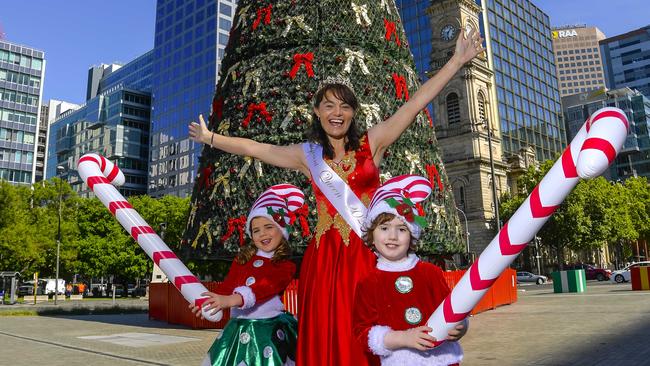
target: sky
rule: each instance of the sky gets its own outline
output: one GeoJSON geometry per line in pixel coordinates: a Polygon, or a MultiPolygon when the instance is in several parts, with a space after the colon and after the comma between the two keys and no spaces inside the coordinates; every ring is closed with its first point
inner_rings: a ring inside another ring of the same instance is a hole
{"type": "MultiPolygon", "coordinates": [[[[0,0],[0,25],[8,41],[36,48],[46,52],[46,71],[43,100],[56,99],[76,103],[83,103],[85,99],[87,72],[89,67],[103,63],[121,62],[125,63],[152,49],[154,41],[155,9],[156,0],[112,0],[108,1],[88,0],[0,0]]],[[[535,0],[534,3],[550,16],[552,26],[570,24],[585,23],[590,26],[595,25],[609,37],[624,33],[650,24],[650,7],[645,0],[535,0]]]]}

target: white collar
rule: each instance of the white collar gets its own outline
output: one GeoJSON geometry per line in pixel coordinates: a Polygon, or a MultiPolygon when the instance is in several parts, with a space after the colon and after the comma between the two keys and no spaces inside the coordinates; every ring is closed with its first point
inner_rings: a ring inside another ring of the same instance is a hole
{"type": "Polygon", "coordinates": [[[258,249],[256,253],[256,255],[261,257],[268,258],[268,259],[272,258],[275,252],[276,251],[273,251],[267,252],[260,249],[258,249]]]}
{"type": "Polygon", "coordinates": [[[376,268],[383,271],[390,272],[400,272],[407,271],[415,267],[419,259],[415,253],[409,253],[407,257],[399,261],[390,261],[378,254],[378,256],[376,268]]]}

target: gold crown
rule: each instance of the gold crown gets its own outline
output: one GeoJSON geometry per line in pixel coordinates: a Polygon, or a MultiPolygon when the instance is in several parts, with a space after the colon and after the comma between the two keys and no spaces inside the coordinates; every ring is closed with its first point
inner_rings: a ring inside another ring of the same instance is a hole
{"type": "Polygon", "coordinates": [[[337,84],[344,85],[347,87],[354,93],[354,89],[350,80],[350,79],[344,76],[340,75],[335,75],[337,76],[329,76],[323,80],[319,82],[318,90],[316,91],[320,91],[324,86],[328,85],[337,84]]]}

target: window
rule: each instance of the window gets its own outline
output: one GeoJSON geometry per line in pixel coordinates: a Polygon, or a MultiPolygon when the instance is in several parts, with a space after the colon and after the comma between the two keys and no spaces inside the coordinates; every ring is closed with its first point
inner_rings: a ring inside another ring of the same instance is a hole
{"type": "Polygon", "coordinates": [[[446,103],[447,115],[447,119],[449,124],[460,122],[460,108],[458,95],[455,93],[451,93],[447,96],[446,103]]]}
{"type": "Polygon", "coordinates": [[[482,92],[478,92],[478,113],[479,121],[485,121],[486,119],[486,111],[485,98],[482,92]]]}

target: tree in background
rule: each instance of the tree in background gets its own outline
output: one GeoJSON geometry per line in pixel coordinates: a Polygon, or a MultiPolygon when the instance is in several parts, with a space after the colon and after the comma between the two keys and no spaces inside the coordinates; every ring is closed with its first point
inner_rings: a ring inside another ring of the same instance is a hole
{"type": "MultiPolygon", "coordinates": [[[[21,271],[23,278],[28,278],[37,271],[40,277],[54,277],[56,262],[56,241],[58,230],[58,197],[62,195],[62,211],[60,265],[60,278],[71,279],[74,274],[80,274],[86,278],[114,276],[126,280],[145,278],[151,274],[152,262],[97,198],[79,198],[66,182],[54,179],[37,183],[30,187],[15,186],[0,180],[0,269],[21,271]]],[[[146,196],[132,197],[128,200],[145,220],[155,227],[164,222],[166,226],[166,241],[173,250],[178,251],[181,235],[184,228],[189,210],[189,199],[171,196],[155,199],[146,196]]]]}
{"type": "MultiPolygon", "coordinates": [[[[543,246],[548,247],[555,256],[556,262],[561,269],[566,261],[566,250],[591,253],[607,245],[620,246],[624,254],[617,256],[627,258],[631,253],[629,245],[623,245],[639,238],[647,238],[650,221],[650,189],[646,178],[630,178],[623,184],[609,182],[602,177],[589,180],[581,180],[538,233],[543,246]]],[[[510,218],[532,190],[546,174],[555,162],[549,160],[542,163],[540,168],[531,167],[526,173],[519,177],[518,183],[525,191],[503,197],[500,204],[500,211],[505,220],[510,218]]]]}
{"type": "MultiPolygon", "coordinates": [[[[314,121],[311,102],[320,82],[329,77],[344,77],[350,79],[361,104],[354,120],[364,130],[393,114],[419,85],[413,61],[394,1],[346,0],[290,1],[286,0],[266,1],[240,0],[238,6],[222,66],[208,127],[223,134],[250,138],[260,142],[281,145],[301,143],[305,140],[305,131],[314,121]]],[[[233,254],[243,242],[245,219],[252,202],[268,186],[284,182],[298,185],[310,199],[307,203],[308,209],[302,212],[290,243],[300,252],[306,245],[310,235],[304,217],[315,227],[316,214],[313,194],[306,178],[298,172],[290,172],[263,164],[250,158],[227,154],[215,149],[207,148],[203,151],[192,197],[191,210],[184,239],[194,257],[216,257],[233,254]]],[[[434,199],[423,208],[431,228],[424,233],[422,252],[429,254],[462,252],[463,246],[454,201],[441,160],[430,117],[424,111],[418,115],[417,120],[388,151],[380,169],[383,180],[400,174],[411,173],[429,176],[434,187],[434,199]]]]}

